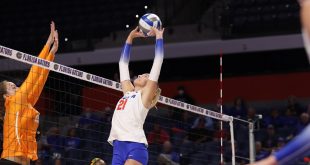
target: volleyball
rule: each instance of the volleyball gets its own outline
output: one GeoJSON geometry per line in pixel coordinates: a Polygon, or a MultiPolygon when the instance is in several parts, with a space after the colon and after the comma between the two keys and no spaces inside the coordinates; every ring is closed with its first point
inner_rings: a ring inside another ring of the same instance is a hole
{"type": "Polygon", "coordinates": [[[155,14],[151,13],[148,13],[144,15],[140,18],[139,23],[139,28],[142,33],[146,36],[148,36],[149,31],[150,33],[151,27],[153,27],[159,29],[161,28],[162,24],[162,23],[159,17],[155,14]]]}

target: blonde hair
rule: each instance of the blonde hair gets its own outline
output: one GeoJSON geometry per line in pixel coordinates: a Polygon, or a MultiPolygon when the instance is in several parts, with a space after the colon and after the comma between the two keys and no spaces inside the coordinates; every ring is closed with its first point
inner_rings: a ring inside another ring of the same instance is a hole
{"type": "Polygon", "coordinates": [[[151,107],[152,108],[153,107],[157,108],[156,105],[160,97],[161,91],[163,91],[159,88],[157,88],[155,95],[152,101],[151,102],[150,108],[151,107]]]}
{"type": "Polygon", "coordinates": [[[90,165],[106,165],[106,164],[102,159],[98,158],[95,158],[92,160],[90,165]]]}
{"type": "Polygon", "coordinates": [[[7,93],[6,84],[9,82],[6,80],[2,81],[0,83],[0,93],[2,94],[6,94],[7,93]]]}

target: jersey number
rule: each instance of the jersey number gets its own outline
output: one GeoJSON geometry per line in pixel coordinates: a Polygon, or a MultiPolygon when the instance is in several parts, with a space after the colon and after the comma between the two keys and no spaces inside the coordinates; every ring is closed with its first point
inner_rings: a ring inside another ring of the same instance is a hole
{"type": "Polygon", "coordinates": [[[116,111],[117,110],[124,110],[125,107],[127,102],[127,99],[121,99],[118,104],[117,107],[116,111]]]}

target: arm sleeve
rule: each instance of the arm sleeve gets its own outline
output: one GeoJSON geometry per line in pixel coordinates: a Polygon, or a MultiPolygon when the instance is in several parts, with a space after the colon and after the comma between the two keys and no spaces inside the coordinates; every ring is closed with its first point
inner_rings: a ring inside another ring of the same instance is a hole
{"type": "MultiPolygon", "coordinates": [[[[38,79],[43,68],[39,67],[34,65],[35,66],[32,66],[25,81],[23,83],[19,89],[16,93],[15,98],[19,100],[20,99],[24,100],[27,99],[27,95],[30,93],[33,88],[33,87],[38,79]]],[[[38,57],[43,58],[45,59],[48,55],[49,51],[49,46],[47,45],[46,44],[40,53],[38,57]]]]}
{"type": "Polygon", "coordinates": [[[124,46],[121,57],[119,63],[120,79],[121,82],[126,80],[130,80],[129,67],[130,54],[131,48],[131,44],[127,44],[127,42],[124,46]]]}
{"type": "MultiPolygon", "coordinates": [[[[39,72],[39,76],[35,84],[34,84],[32,89],[28,95],[28,101],[31,105],[35,105],[41,94],[45,84],[48,77],[49,71],[48,69],[40,68],[39,72]]],[[[45,59],[49,61],[54,61],[54,59],[55,55],[50,53],[45,59]]]]}
{"type": "Polygon", "coordinates": [[[306,155],[310,150],[310,142],[309,138],[310,132],[310,125],[308,125],[303,131],[302,133],[297,136],[283,148],[274,154],[279,165],[285,165],[293,162],[297,159],[299,159],[306,155]]]}
{"type": "Polygon", "coordinates": [[[155,52],[155,56],[152,67],[149,77],[150,80],[157,82],[159,78],[160,73],[162,64],[163,62],[164,55],[163,50],[163,39],[157,39],[156,41],[155,52]]]}

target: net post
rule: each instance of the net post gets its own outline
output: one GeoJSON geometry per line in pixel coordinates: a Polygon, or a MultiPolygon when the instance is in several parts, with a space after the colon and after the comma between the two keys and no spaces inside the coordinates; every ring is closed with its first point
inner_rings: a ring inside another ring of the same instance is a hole
{"type": "Polygon", "coordinates": [[[230,128],[231,143],[232,151],[232,165],[235,165],[235,148],[234,133],[233,120],[232,118],[229,122],[230,128]]]}
{"type": "Polygon", "coordinates": [[[255,144],[254,129],[254,125],[251,121],[249,124],[249,149],[250,163],[254,163],[255,159],[255,144]]]}

